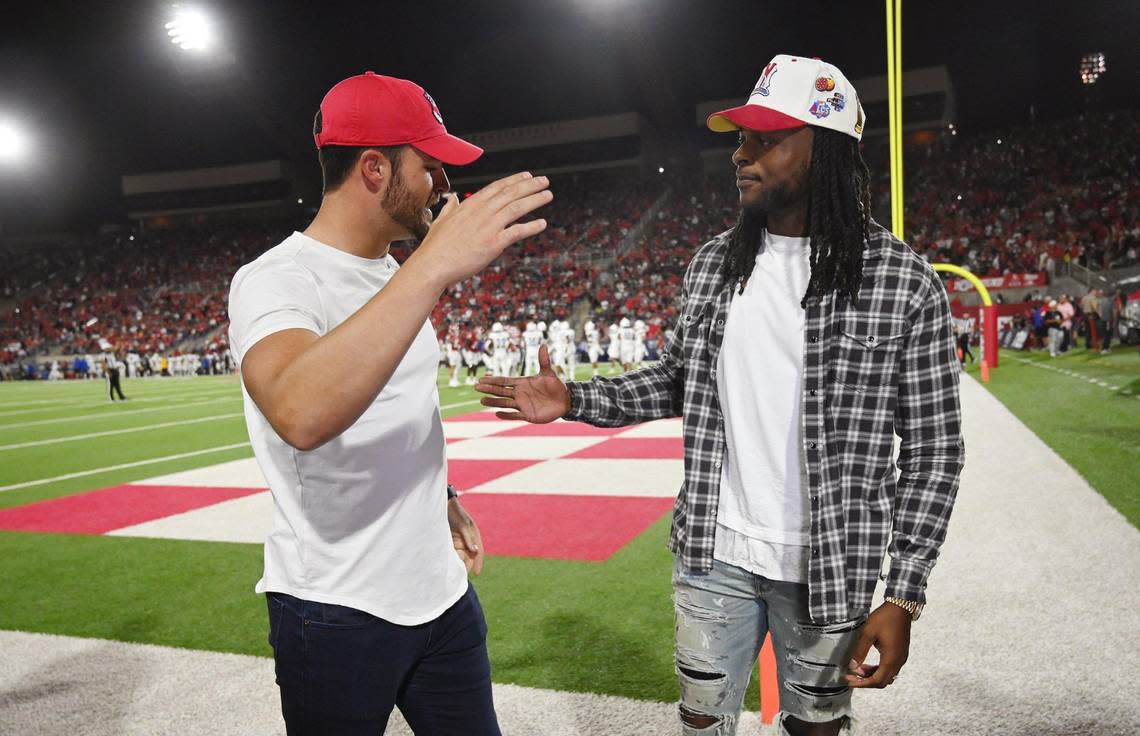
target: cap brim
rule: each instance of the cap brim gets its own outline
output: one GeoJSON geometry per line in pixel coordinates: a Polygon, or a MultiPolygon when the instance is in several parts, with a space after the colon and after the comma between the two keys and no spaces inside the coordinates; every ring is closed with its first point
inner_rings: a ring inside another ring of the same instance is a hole
{"type": "Polygon", "coordinates": [[[731,132],[744,128],[763,132],[791,129],[806,126],[806,122],[769,108],[750,104],[746,104],[710,114],[706,121],[707,127],[714,132],[731,132]]]}
{"type": "Polygon", "coordinates": [[[482,155],[483,149],[452,135],[445,133],[426,139],[409,143],[418,150],[446,164],[458,166],[470,164],[482,155]]]}

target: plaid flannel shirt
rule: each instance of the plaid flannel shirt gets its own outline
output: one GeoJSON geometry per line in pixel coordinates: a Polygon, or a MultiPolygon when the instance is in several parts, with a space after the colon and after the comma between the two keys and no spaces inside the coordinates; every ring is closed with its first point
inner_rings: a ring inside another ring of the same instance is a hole
{"type": "MultiPolygon", "coordinates": [[[[959,399],[959,377],[946,290],[932,268],[886,229],[872,221],[858,301],[836,299],[834,294],[809,300],[806,308],[801,460],[807,471],[810,506],[809,616],[817,623],[853,619],[868,613],[878,578],[886,581],[886,596],[925,603],[926,582],[944,540],[964,458],[959,399]],[[893,434],[901,437],[897,484],[892,462],[893,434]],[[888,574],[880,574],[886,551],[891,559],[888,574]]],[[[716,365],[734,285],[724,283],[722,266],[728,244],[726,232],[702,246],[685,271],[679,322],[658,364],[618,377],[570,383],[571,409],[564,418],[610,427],[679,416],[683,417],[685,479],[675,503],[669,545],[689,570],[711,569],[726,434],[716,384],[716,365]]]]}

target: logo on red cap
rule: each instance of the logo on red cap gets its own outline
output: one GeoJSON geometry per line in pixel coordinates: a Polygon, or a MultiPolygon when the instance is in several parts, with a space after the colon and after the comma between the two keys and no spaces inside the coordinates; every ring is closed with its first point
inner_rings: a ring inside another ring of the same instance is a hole
{"type": "Polygon", "coordinates": [[[436,120],[441,124],[443,124],[443,118],[436,103],[430,94],[426,91],[423,92],[424,96],[430,105],[431,111],[436,120]]]}
{"type": "Polygon", "coordinates": [[[770,62],[764,69],[763,73],[754,91],[762,96],[768,96],[770,93],[770,88],[771,78],[777,70],[777,66],[776,62],[770,62]]]}

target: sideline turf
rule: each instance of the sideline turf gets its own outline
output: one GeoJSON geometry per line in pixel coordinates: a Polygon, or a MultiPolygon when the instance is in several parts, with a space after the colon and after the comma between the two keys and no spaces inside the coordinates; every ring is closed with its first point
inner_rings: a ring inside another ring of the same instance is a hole
{"type": "MultiPolygon", "coordinates": [[[[264,599],[252,592],[261,571],[261,545],[234,544],[137,538],[0,532],[0,628],[268,656],[264,599]]],[[[493,557],[475,583],[488,617],[490,651],[497,682],[672,702],[677,697],[672,652],[671,556],[665,546],[668,529],[667,514],[605,564],[493,557]]],[[[129,380],[123,386],[127,396],[147,399],[112,405],[106,402],[101,381],[61,384],[0,384],[0,445],[240,411],[240,388],[233,376],[189,379],[129,380]],[[76,417],[107,412],[104,418],[11,428],[11,424],[67,417],[69,411],[76,417]],[[195,395],[233,400],[191,405],[195,395]],[[161,406],[163,411],[116,416],[124,411],[161,406]],[[60,399],[69,404],[32,403],[60,399]]],[[[0,485],[244,441],[244,422],[239,418],[0,452],[0,485]]],[[[251,456],[249,447],[0,493],[0,508],[251,456]]],[[[440,399],[445,417],[479,410],[478,396],[471,387],[448,388],[446,372],[440,371],[440,399]]],[[[590,368],[579,368],[578,379],[588,378],[590,368]]],[[[747,701],[755,709],[756,692],[747,701]]]]}
{"type": "MultiPolygon", "coordinates": [[[[1140,527],[1140,397],[1140,352],[1135,346],[1114,349],[1110,354],[1103,355],[1079,348],[1051,359],[1047,351],[1025,352],[1002,349],[998,368],[991,371],[989,384],[982,384],[1016,416],[1078,472],[1135,526],[1140,527]],[[1089,379],[1106,383],[1108,387],[1090,383],[1089,379]],[[1075,372],[1076,378],[1058,371],[1075,372]]],[[[967,371],[980,379],[978,365],[969,365],[967,371]]]]}

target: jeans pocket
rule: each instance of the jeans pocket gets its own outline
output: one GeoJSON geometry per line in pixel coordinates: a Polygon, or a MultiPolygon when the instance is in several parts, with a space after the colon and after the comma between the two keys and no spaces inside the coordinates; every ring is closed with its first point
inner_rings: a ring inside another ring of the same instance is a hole
{"type": "Polygon", "coordinates": [[[275,655],[280,637],[280,631],[285,608],[284,603],[273,593],[266,593],[269,623],[268,643],[275,655]]]}
{"type": "Polygon", "coordinates": [[[319,629],[342,630],[363,629],[379,619],[363,611],[349,607],[331,604],[308,601],[305,606],[305,625],[319,629]]]}

